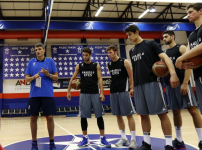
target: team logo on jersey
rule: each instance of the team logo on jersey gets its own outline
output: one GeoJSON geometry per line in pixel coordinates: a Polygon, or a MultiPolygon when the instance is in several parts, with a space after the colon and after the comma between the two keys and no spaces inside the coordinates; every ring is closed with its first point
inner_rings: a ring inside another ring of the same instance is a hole
{"type": "Polygon", "coordinates": [[[141,60],[142,58],[143,55],[144,57],[144,52],[140,53],[137,53],[139,54],[132,56],[132,60],[135,61],[141,60]]]}
{"type": "Polygon", "coordinates": [[[95,75],[95,71],[82,71],[82,73],[84,76],[85,77],[92,77],[93,75],[94,73],[95,75]]]}
{"type": "Polygon", "coordinates": [[[201,42],[201,38],[198,38],[197,40],[191,43],[190,44],[190,49],[191,49],[200,44],[201,42]]]}
{"type": "Polygon", "coordinates": [[[115,70],[110,70],[110,73],[113,75],[119,75],[119,74],[121,71],[121,69],[113,69],[115,70]]]}

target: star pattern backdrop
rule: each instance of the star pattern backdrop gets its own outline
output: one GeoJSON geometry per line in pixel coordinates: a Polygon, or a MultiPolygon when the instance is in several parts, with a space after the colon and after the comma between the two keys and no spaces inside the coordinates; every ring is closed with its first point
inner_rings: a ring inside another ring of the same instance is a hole
{"type": "Polygon", "coordinates": [[[3,57],[3,79],[21,79],[25,78],[25,73],[28,63],[31,58],[35,58],[36,55],[35,52],[34,46],[4,46],[3,57]]]}
{"type": "MultiPolygon", "coordinates": [[[[83,62],[82,52],[83,46],[84,45],[76,45],[72,46],[62,45],[52,45],[51,47],[52,53],[52,57],[56,65],[58,70],[58,74],[60,78],[67,78],[72,77],[72,76],[74,73],[76,65],[83,62]]],[[[110,45],[88,45],[88,46],[92,51],[91,61],[96,62],[100,64],[102,76],[110,76],[110,75],[107,68],[107,64],[110,60],[106,51],[106,48],[110,45]]]]}

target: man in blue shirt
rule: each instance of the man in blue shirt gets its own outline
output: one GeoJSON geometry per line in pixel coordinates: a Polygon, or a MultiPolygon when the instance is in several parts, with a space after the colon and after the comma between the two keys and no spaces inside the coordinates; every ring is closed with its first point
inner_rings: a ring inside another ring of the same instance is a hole
{"type": "Polygon", "coordinates": [[[26,79],[25,77],[26,82],[31,82],[31,86],[28,105],[28,113],[30,114],[31,118],[30,124],[33,142],[32,143],[32,149],[30,150],[38,150],[37,139],[37,121],[40,109],[41,108],[42,108],[44,116],[46,116],[47,122],[47,126],[49,134],[50,141],[50,145],[49,146],[50,150],[56,150],[56,148],[54,142],[54,124],[53,117],[56,113],[56,107],[54,99],[53,87],[52,80],[58,80],[58,75],[56,66],[54,62],[51,58],[47,58],[44,56],[45,50],[45,46],[41,43],[39,43],[35,45],[36,58],[30,60],[28,64],[28,66],[26,70],[26,79]]]}

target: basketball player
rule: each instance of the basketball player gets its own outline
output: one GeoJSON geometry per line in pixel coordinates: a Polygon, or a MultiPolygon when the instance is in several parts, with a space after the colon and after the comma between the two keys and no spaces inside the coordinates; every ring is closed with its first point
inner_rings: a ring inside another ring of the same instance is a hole
{"type": "MultiPolygon", "coordinates": [[[[176,63],[176,67],[181,69],[182,68],[187,69],[188,67],[189,69],[192,64],[190,63],[183,63],[183,65],[182,66],[182,62],[187,60],[188,59],[198,55],[202,54],[202,3],[197,3],[193,4],[189,4],[186,8],[189,21],[194,23],[196,27],[196,28],[189,36],[189,40],[187,50],[187,52],[183,55],[177,59],[176,63]]],[[[196,89],[198,86],[198,89],[201,88],[200,92],[201,90],[202,92],[202,84],[200,87],[200,84],[199,79],[201,82],[202,72],[202,67],[201,67],[197,69],[194,69],[194,78],[196,82],[196,89]]],[[[200,98],[202,98],[202,94],[201,93],[200,98]]],[[[199,95],[198,93],[197,97],[199,95]]]]}
{"type": "Polygon", "coordinates": [[[134,91],[133,81],[132,72],[132,67],[130,63],[127,59],[119,58],[117,54],[118,54],[118,50],[117,47],[112,45],[113,46],[110,46],[106,49],[111,60],[108,64],[108,68],[111,75],[112,81],[110,87],[110,101],[113,115],[116,115],[117,119],[117,121],[120,131],[121,135],[121,139],[115,144],[118,147],[125,145],[129,145],[129,148],[137,149],[138,145],[135,138],[135,133],[136,135],[135,128],[135,122],[133,116],[132,116],[135,112],[131,99],[128,93],[129,91],[128,87],[128,83],[129,81],[129,86],[131,91],[134,91]],[[128,120],[128,124],[131,132],[131,139],[130,144],[129,144],[125,131],[125,124],[123,119],[122,116],[126,116],[128,120]]]}
{"type": "MultiPolygon", "coordinates": [[[[170,82],[173,89],[179,85],[179,80],[176,74],[175,69],[170,59],[161,49],[154,41],[146,41],[141,38],[139,28],[135,25],[131,25],[125,29],[125,31],[130,41],[135,42],[135,47],[131,49],[129,53],[131,59],[133,70],[134,88],[134,96],[137,114],[141,115],[141,125],[142,125],[144,141],[142,142],[142,146],[137,150],[151,150],[150,138],[150,134],[151,126],[149,115],[157,115],[160,119],[162,127],[163,132],[165,136],[165,150],[173,150],[172,143],[172,135],[171,124],[167,114],[168,111],[166,105],[161,84],[156,76],[152,72],[152,66],[155,62],[160,60],[159,57],[165,62],[169,70],[171,75],[170,82]]],[[[133,91],[129,92],[133,93],[133,91]]]]}
{"type": "MultiPolygon", "coordinates": [[[[202,127],[202,121],[199,113],[197,109],[197,103],[195,97],[195,96],[189,83],[189,79],[191,74],[191,70],[190,69],[186,70],[181,70],[177,68],[175,68],[178,77],[180,81],[180,86],[179,86],[174,89],[170,86],[170,82],[169,81],[170,75],[166,76],[165,79],[166,85],[166,89],[170,106],[170,107],[173,111],[174,124],[176,133],[176,138],[173,142],[173,145],[174,149],[186,149],[185,145],[182,139],[181,127],[182,125],[181,109],[182,109],[186,108],[192,116],[195,127],[198,135],[199,141],[201,141],[202,135],[201,131],[202,127]]],[[[182,55],[186,52],[186,46],[182,45],[177,45],[175,42],[175,33],[172,31],[166,31],[164,32],[163,33],[163,39],[166,44],[169,45],[169,49],[165,51],[168,56],[169,56],[173,63],[174,65],[176,60],[176,59],[182,55]]],[[[199,144],[199,148],[200,146],[201,148],[202,144],[199,144]]]]}
{"type": "Polygon", "coordinates": [[[56,148],[54,142],[54,122],[53,117],[56,113],[56,108],[53,91],[53,87],[52,80],[58,81],[58,75],[56,66],[54,62],[51,58],[47,58],[44,56],[45,50],[45,46],[41,43],[39,43],[35,45],[36,58],[30,60],[28,64],[28,66],[26,70],[26,79],[25,77],[26,82],[31,82],[31,86],[30,91],[28,106],[28,112],[30,115],[30,121],[32,137],[32,146],[31,150],[38,150],[37,141],[37,121],[39,114],[40,108],[42,108],[44,116],[46,116],[48,132],[49,132],[49,136],[50,140],[49,149],[52,150],[56,150],[56,148]]]}
{"type": "Polygon", "coordinates": [[[74,74],[71,79],[69,83],[67,94],[67,98],[70,102],[71,98],[71,93],[70,93],[72,82],[78,75],[80,72],[81,80],[81,87],[79,104],[80,110],[79,114],[81,118],[81,126],[83,134],[83,140],[77,146],[81,147],[89,145],[89,139],[87,133],[87,126],[88,128],[87,118],[91,118],[91,115],[92,107],[94,112],[97,119],[97,124],[99,128],[100,134],[100,144],[103,146],[107,147],[111,147],[111,144],[108,143],[104,135],[104,123],[102,115],[104,115],[104,112],[101,101],[104,101],[105,99],[103,92],[103,83],[100,66],[98,63],[92,62],[90,58],[91,56],[91,49],[87,47],[84,47],[82,51],[84,62],[76,66],[74,74]],[[100,95],[99,93],[98,83],[99,83],[100,91],[100,95]]]}
{"type": "MultiPolygon", "coordinates": [[[[202,53],[202,3],[196,3],[194,4],[188,4],[186,8],[189,21],[194,23],[196,27],[196,29],[189,35],[188,44],[187,48],[186,53],[179,57],[176,61],[176,67],[182,69],[182,68],[185,69],[190,68],[190,64],[186,65],[186,63],[183,63],[184,65],[183,67],[182,63],[182,62],[187,60],[188,59],[198,55],[202,53]]],[[[195,83],[196,87],[196,93],[199,104],[199,106],[201,114],[202,114],[202,67],[197,68],[199,69],[195,69],[193,70],[195,83]]],[[[200,150],[202,150],[202,137],[200,137],[199,142],[199,144],[200,150]]],[[[198,130],[199,133],[202,134],[202,130],[200,128],[200,131],[198,130]]]]}

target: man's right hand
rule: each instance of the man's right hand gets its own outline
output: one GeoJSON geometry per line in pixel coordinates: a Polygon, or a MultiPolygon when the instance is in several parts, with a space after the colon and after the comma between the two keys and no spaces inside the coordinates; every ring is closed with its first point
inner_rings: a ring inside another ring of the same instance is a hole
{"type": "Polygon", "coordinates": [[[42,71],[40,71],[32,77],[34,77],[34,79],[41,77],[39,75],[39,73],[42,71]]]}
{"type": "Polygon", "coordinates": [[[69,92],[67,92],[67,98],[70,102],[71,100],[71,93],[69,92]]]}

